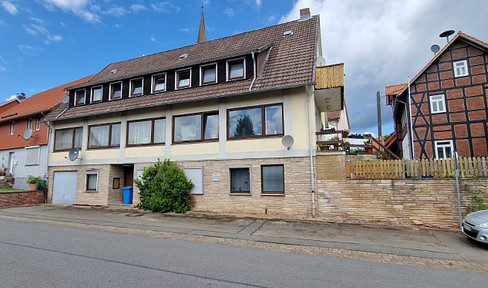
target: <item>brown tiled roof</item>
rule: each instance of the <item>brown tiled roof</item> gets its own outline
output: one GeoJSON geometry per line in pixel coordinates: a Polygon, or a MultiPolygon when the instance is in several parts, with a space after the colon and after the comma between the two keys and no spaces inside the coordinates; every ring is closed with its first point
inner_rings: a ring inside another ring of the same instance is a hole
{"type": "Polygon", "coordinates": [[[408,83],[402,83],[404,84],[399,84],[388,86],[385,88],[385,92],[387,96],[392,95],[397,95],[401,92],[407,87],[408,83]]]}
{"type": "Polygon", "coordinates": [[[340,117],[340,113],[341,115],[342,110],[337,110],[339,111],[328,111],[327,114],[328,120],[333,120],[341,118],[340,117]]]}
{"type": "MultiPolygon", "coordinates": [[[[173,69],[247,54],[271,46],[269,56],[261,76],[257,78],[252,88],[252,92],[263,91],[287,87],[295,87],[315,83],[314,73],[319,16],[313,16],[310,20],[288,22],[269,27],[189,46],[124,61],[110,64],[85,84],[71,87],[73,89],[135,76],[173,69]],[[293,35],[284,37],[284,31],[292,31],[293,35]],[[184,59],[179,61],[179,56],[183,54],[189,55],[184,59]],[[111,73],[115,68],[117,73],[111,73]]],[[[151,106],[181,102],[201,100],[250,93],[251,79],[233,82],[229,82],[138,97],[74,107],[70,108],[61,115],[54,113],[49,114],[46,120],[74,118],[84,116],[135,109],[151,106]]]]}
{"type": "Polygon", "coordinates": [[[89,76],[54,88],[53,88],[37,94],[31,96],[22,102],[7,110],[0,114],[0,122],[9,121],[38,113],[47,111],[52,109],[60,103],[62,99],[65,95],[64,89],[71,86],[80,84],[86,82],[93,76],[89,76]]]}

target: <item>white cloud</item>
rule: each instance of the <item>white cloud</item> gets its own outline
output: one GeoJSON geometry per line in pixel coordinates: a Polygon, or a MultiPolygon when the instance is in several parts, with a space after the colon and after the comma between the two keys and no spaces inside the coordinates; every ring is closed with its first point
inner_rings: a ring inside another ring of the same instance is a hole
{"type": "Polygon", "coordinates": [[[233,8],[227,7],[223,10],[223,12],[224,14],[230,17],[233,17],[235,14],[235,10],[233,8]]]}
{"type": "Polygon", "coordinates": [[[1,1],[1,5],[4,9],[5,10],[9,13],[13,15],[14,15],[18,14],[18,10],[16,6],[10,1],[1,1]]]}
{"type": "Polygon", "coordinates": [[[173,12],[179,12],[181,8],[178,6],[176,6],[168,2],[164,1],[165,2],[159,2],[151,4],[152,9],[157,12],[164,12],[168,13],[173,12]]]}
{"type": "Polygon", "coordinates": [[[189,33],[194,30],[187,27],[184,28],[181,28],[180,30],[186,33],[189,33]]]}
{"type": "Polygon", "coordinates": [[[28,25],[23,25],[24,28],[27,33],[33,36],[36,36],[41,35],[46,37],[45,41],[45,44],[48,44],[52,42],[59,42],[63,40],[63,37],[60,35],[53,34],[44,26],[44,22],[42,19],[36,18],[32,18],[30,19],[37,23],[32,23],[28,25]]]}
{"type": "Polygon", "coordinates": [[[96,13],[97,5],[93,4],[91,0],[43,0],[46,8],[47,9],[53,11],[57,8],[63,10],[64,12],[68,12],[72,13],[88,22],[95,23],[100,23],[100,18],[96,13]]]}
{"type": "Polygon", "coordinates": [[[130,7],[132,11],[137,12],[148,9],[143,5],[141,4],[132,4],[130,7]]]}
{"type": "Polygon", "coordinates": [[[150,37],[150,40],[156,43],[160,43],[159,42],[152,34],[150,37]]]}
{"type": "Polygon", "coordinates": [[[121,17],[130,12],[124,8],[124,7],[116,5],[113,6],[107,10],[102,13],[104,14],[111,15],[117,17],[121,17]]]}
{"type": "Polygon", "coordinates": [[[0,71],[6,71],[7,69],[7,68],[1,65],[0,66],[0,71]]]}
{"type": "Polygon", "coordinates": [[[20,44],[16,46],[18,47],[18,49],[23,53],[29,55],[35,55],[38,50],[38,49],[26,44],[20,44]]]}
{"type": "Polygon", "coordinates": [[[259,8],[261,6],[261,2],[263,1],[260,0],[256,0],[256,4],[259,8]]]}
{"type": "MultiPolygon", "coordinates": [[[[320,14],[322,35],[322,45],[324,56],[329,64],[345,62],[345,91],[352,129],[358,132],[373,130],[376,125],[376,92],[385,93],[385,86],[407,82],[408,76],[413,77],[434,57],[429,47],[433,44],[445,45],[446,41],[437,37],[441,32],[449,29],[460,30],[484,41],[488,41],[488,31],[482,27],[486,27],[484,10],[476,7],[486,7],[485,0],[475,0],[467,2],[452,0],[437,1],[433,0],[383,0],[367,1],[345,0],[297,0],[288,15],[282,18],[281,22],[299,19],[299,9],[310,7],[312,15],[320,14]]],[[[383,130],[387,133],[393,131],[391,107],[383,106],[383,130]]]]}

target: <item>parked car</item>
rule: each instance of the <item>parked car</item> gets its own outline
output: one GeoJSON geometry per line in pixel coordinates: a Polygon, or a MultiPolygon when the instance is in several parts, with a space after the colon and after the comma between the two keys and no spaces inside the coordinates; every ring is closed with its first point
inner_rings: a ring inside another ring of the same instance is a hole
{"type": "Polygon", "coordinates": [[[488,243],[488,210],[482,210],[475,212],[471,213],[466,216],[463,221],[463,233],[470,238],[483,243],[488,243]]]}

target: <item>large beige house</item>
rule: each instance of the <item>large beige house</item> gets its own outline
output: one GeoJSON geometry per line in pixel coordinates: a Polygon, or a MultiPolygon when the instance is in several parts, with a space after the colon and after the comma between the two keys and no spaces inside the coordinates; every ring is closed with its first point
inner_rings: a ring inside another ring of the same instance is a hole
{"type": "MultiPolygon", "coordinates": [[[[123,204],[123,186],[133,186],[133,179],[142,174],[143,169],[161,159],[167,158],[178,162],[195,185],[191,192],[194,196],[194,211],[250,215],[263,215],[285,217],[310,217],[314,212],[315,192],[314,163],[317,150],[315,132],[321,129],[321,112],[342,110],[344,106],[343,64],[326,66],[322,53],[319,16],[311,16],[309,9],[303,9],[298,20],[218,39],[155,54],[110,64],[87,82],[67,89],[69,101],[61,105],[46,118],[51,124],[49,152],[49,200],[56,204],[103,205],[123,204]]],[[[138,190],[134,187],[132,206],[139,202],[138,190]]]]}

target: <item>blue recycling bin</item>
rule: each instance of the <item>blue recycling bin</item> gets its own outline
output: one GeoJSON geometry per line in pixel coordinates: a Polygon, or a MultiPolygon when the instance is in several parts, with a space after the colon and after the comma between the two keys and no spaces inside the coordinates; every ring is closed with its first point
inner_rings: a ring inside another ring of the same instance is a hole
{"type": "Polygon", "coordinates": [[[133,187],[124,187],[122,188],[123,192],[123,204],[132,204],[133,202],[133,187]]]}

